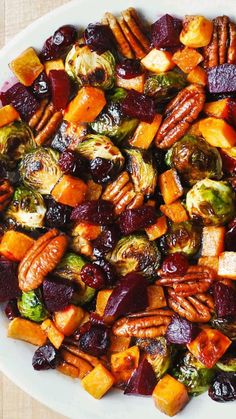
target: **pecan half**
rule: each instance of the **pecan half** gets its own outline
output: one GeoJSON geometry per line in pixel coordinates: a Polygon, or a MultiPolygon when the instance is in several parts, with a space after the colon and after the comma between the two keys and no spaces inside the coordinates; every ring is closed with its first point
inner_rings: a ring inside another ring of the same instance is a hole
{"type": "Polygon", "coordinates": [[[212,313],[214,310],[214,300],[210,295],[202,293],[197,294],[193,296],[184,297],[179,295],[170,287],[168,290],[168,303],[170,308],[171,308],[181,316],[187,319],[192,322],[202,322],[200,323],[208,322],[211,318],[212,313]]]}
{"type": "Polygon", "coordinates": [[[29,122],[29,126],[35,130],[37,134],[35,138],[36,145],[42,145],[51,138],[56,131],[63,118],[62,111],[55,111],[52,102],[48,103],[47,98],[41,102],[40,106],[36,112],[32,117],[29,122]]]}
{"type": "Polygon", "coordinates": [[[14,191],[8,180],[4,179],[0,180],[0,211],[3,211],[10,201],[14,191]]]}
{"type": "Polygon", "coordinates": [[[64,341],[61,347],[62,347],[62,349],[66,350],[77,357],[81,358],[88,362],[94,367],[96,367],[99,363],[103,363],[104,365],[107,363],[107,359],[106,356],[103,356],[99,358],[85,353],[79,349],[74,345],[67,343],[64,341]]]}
{"type": "Polygon", "coordinates": [[[155,138],[155,143],[157,147],[165,149],[169,148],[187,132],[189,128],[191,123],[196,119],[203,108],[205,100],[205,95],[203,87],[198,85],[193,84],[188,86],[179,92],[177,96],[167,105],[164,115],[164,119],[157,134],[155,138]]]}
{"type": "Polygon", "coordinates": [[[112,331],[117,336],[123,336],[141,338],[153,338],[164,335],[166,331],[167,327],[171,320],[173,313],[171,310],[155,309],[157,310],[151,310],[147,312],[142,312],[133,314],[126,317],[121,318],[114,323],[112,331]]]}
{"type": "Polygon", "coordinates": [[[156,284],[159,285],[171,287],[174,289],[175,293],[181,296],[189,296],[197,294],[206,292],[212,284],[217,278],[214,270],[209,267],[205,266],[197,265],[199,266],[190,266],[186,274],[181,276],[168,275],[159,270],[158,275],[162,277],[156,281],[156,284]]]}
{"type": "Polygon", "coordinates": [[[47,275],[50,272],[54,269],[61,259],[67,247],[68,241],[67,237],[64,235],[59,233],[58,229],[52,229],[38,239],[30,249],[24,258],[21,262],[19,266],[18,279],[19,277],[19,286],[22,291],[27,292],[36,288],[40,286],[47,275]]]}

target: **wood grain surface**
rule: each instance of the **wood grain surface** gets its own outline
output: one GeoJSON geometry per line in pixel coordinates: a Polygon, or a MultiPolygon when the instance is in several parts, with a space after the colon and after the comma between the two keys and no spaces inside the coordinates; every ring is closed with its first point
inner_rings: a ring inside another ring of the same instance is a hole
{"type": "MultiPolygon", "coordinates": [[[[68,2],[68,0],[0,0],[0,48],[11,38],[30,23],[56,7],[68,2]]],[[[53,412],[31,398],[12,383],[2,374],[0,372],[0,419],[64,419],[61,415],[53,412]]]]}

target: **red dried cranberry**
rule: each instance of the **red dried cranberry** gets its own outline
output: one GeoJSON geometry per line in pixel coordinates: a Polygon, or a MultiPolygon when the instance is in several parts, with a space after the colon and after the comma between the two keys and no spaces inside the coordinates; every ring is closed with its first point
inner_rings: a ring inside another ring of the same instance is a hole
{"type": "Polygon", "coordinates": [[[57,111],[65,109],[69,101],[70,95],[70,80],[68,75],[65,70],[51,70],[49,73],[49,77],[52,95],[52,102],[55,110],[57,111]]]}
{"type": "Polygon", "coordinates": [[[171,322],[168,326],[167,330],[166,335],[168,342],[176,344],[186,344],[191,342],[196,336],[199,330],[198,330],[197,326],[186,319],[183,318],[176,314],[172,318],[171,322]]]}
{"type": "Polygon", "coordinates": [[[137,231],[145,228],[155,223],[157,216],[155,208],[150,206],[143,206],[138,208],[125,210],[121,215],[119,219],[119,223],[120,229],[123,234],[127,235],[135,231],[137,231]]]}
{"type": "Polygon", "coordinates": [[[101,356],[105,354],[109,346],[109,333],[107,328],[101,325],[97,325],[90,323],[92,322],[87,322],[81,327],[77,333],[77,344],[79,348],[84,352],[94,356],[101,356]]]}
{"type": "Polygon", "coordinates": [[[220,372],[218,373],[217,373],[214,379],[209,388],[208,393],[212,400],[219,402],[224,402],[236,400],[236,373],[234,372],[220,372]]]}
{"type": "Polygon", "coordinates": [[[31,118],[38,108],[39,107],[39,103],[35,98],[31,92],[23,85],[21,83],[17,83],[5,92],[1,94],[1,100],[3,105],[12,104],[13,106],[19,113],[22,118],[27,121],[31,118]]]}
{"type": "Polygon", "coordinates": [[[60,157],[58,162],[60,167],[63,172],[67,174],[71,174],[78,177],[83,176],[85,170],[86,172],[87,164],[87,163],[84,158],[74,151],[66,150],[67,151],[63,151],[60,157]]]}
{"type": "Polygon", "coordinates": [[[225,250],[228,251],[236,251],[236,217],[228,226],[228,228],[225,235],[225,250]]]}
{"type": "Polygon", "coordinates": [[[236,315],[236,291],[232,288],[228,286],[221,282],[216,282],[213,287],[213,294],[215,303],[215,307],[216,311],[218,317],[232,316],[236,315]]]}
{"type": "Polygon", "coordinates": [[[59,353],[54,347],[52,344],[47,344],[38,348],[35,352],[33,356],[32,363],[34,369],[40,371],[38,370],[43,370],[54,369],[58,366],[61,360],[60,357],[59,353]]]}
{"type": "Polygon", "coordinates": [[[179,36],[182,28],[182,24],[181,20],[174,18],[167,14],[158,19],[152,26],[151,29],[151,37],[152,43],[155,48],[165,48],[179,46],[180,42],[179,36]]]}
{"type": "Polygon", "coordinates": [[[156,168],[158,172],[158,174],[160,174],[167,170],[168,168],[165,161],[166,151],[158,148],[159,149],[155,148],[153,151],[154,161],[156,168]]]}
{"type": "Polygon", "coordinates": [[[61,228],[65,227],[66,224],[69,223],[71,212],[71,207],[58,203],[51,198],[47,200],[47,211],[45,217],[45,225],[49,227],[56,227],[61,228]]]}
{"type": "Polygon", "coordinates": [[[4,311],[6,315],[9,320],[13,320],[15,318],[20,316],[19,309],[18,311],[17,300],[15,299],[11,299],[7,304],[4,311]]]}
{"type": "Polygon", "coordinates": [[[120,237],[120,232],[118,226],[114,225],[113,225],[103,229],[103,230],[97,238],[93,242],[93,252],[96,257],[101,257],[105,255],[107,253],[113,250],[120,237]]]}
{"type": "Polygon", "coordinates": [[[48,311],[51,312],[62,310],[68,306],[71,302],[73,297],[74,292],[74,288],[71,282],[56,278],[46,278],[43,283],[43,297],[45,305],[48,311]]]}
{"type": "Polygon", "coordinates": [[[90,169],[91,175],[94,181],[100,184],[104,184],[111,181],[115,178],[118,173],[114,164],[111,160],[105,159],[100,157],[96,157],[96,158],[90,161],[90,169]]]}
{"type": "Polygon", "coordinates": [[[11,299],[13,299],[19,296],[20,294],[20,290],[18,284],[18,275],[17,273],[18,267],[17,263],[11,261],[6,259],[0,259],[0,302],[5,302],[11,299]]]}
{"type": "Polygon", "coordinates": [[[38,99],[42,99],[46,98],[50,96],[50,90],[49,81],[47,76],[45,72],[43,71],[32,84],[32,92],[38,99]]]}
{"type": "Polygon", "coordinates": [[[115,268],[112,264],[108,262],[103,259],[99,259],[93,262],[101,267],[102,267],[105,277],[105,286],[108,287],[113,287],[115,283],[116,283],[118,278],[117,275],[115,268]]]}
{"type": "Polygon", "coordinates": [[[146,358],[143,358],[138,367],[134,372],[129,380],[129,381],[125,389],[124,394],[149,395],[151,395],[157,382],[156,376],[153,369],[151,365],[147,360],[146,358]]]}
{"type": "Polygon", "coordinates": [[[117,64],[116,68],[116,72],[118,75],[120,77],[124,79],[130,79],[138,76],[142,74],[143,74],[143,70],[141,66],[140,61],[136,59],[125,59],[119,64],[117,64]]]}
{"type": "Polygon", "coordinates": [[[84,37],[86,45],[88,45],[93,51],[97,51],[100,54],[108,50],[112,50],[114,48],[115,44],[113,34],[111,30],[108,25],[103,25],[98,23],[96,24],[89,24],[84,33],[84,37]]]}
{"type": "Polygon", "coordinates": [[[130,90],[125,98],[122,103],[122,109],[123,113],[131,117],[150,123],[152,122],[154,118],[156,113],[155,108],[155,103],[153,99],[152,98],[138,92],[134,90],[130,90]]]}
{"type": "Polygon", "coordinates": [[[165,258],[162,265],[162,269],[164,273],[168,274],[179,275],[183,275],[187,272],[189,265],[187,257],[181,253],[173,253],[175,254],[171,254],[165,258]]]}
{"type": "Polygon", "coordinates": [[[84,265],[82,269],[81,268],[80,276],[83,282],[90,287],[98,290],[104,287],[105,283],[104,273],[102,268],[98,266],[91,263],[87,263],[89,264],[84,265]]]}
{"type": "Polygon", "coordinates": [[[83,221],[98,225],[104,225],[111,224],[114,220],[114,208],[112,203],[108,201],[102,200],[94,200],[92,201],[87,201],[79,205],[73,209],[71,216],[71,220],[74,221],[83,222],[83,221]]]}
{"type": "Polygon", "coordinates": [[[78,35],[75,27],[71,25],[65,25],[56,30],[53,36],[53,42],[54,44],[63,48],[68,47],[73,44],[76,40],[78,35]]]}

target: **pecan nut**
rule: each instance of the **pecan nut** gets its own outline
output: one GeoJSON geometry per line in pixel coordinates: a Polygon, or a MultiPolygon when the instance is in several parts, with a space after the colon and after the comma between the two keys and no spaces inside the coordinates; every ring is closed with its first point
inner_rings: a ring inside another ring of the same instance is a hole
{"type": "Polygon", "coordinates": [[[39,287],[42,283],[47,274],[53,270],[59,262],[67,248],[68,240],[66,236],[62,234],[60,234],[58,230],[52,229],[38,239],[30,249],[24,258],[21,262],[19,266],[18,279],[19,277],[19,286],[22,291],[27,292],[39,287]]]}
{"type": "Polygon", "coordinates": [[[209,267],[205,266],[197,265],[199,266],[190,266],[188,269],[186,274],[181,276],[175,275],[166,274],[161,271],[157,273],[162,277],[156,281],[157,285],[172,287],[176,294],[183,296],[189,296],[197,294],[206,292],[212,284],[217,278],[214,270],[209,267]]]}
{"type": "Polygon", "coordinates": [[[155,143],[157,147],[165,149],[169,148],[187,132],[189,128],[191,123],[196,119],[203,108],[205,100],[205,95],[204,90],[202,86],[192,84],[188,86],[179,92],[175,98],[169,103],[165,110],[164,119],[157,134],[155,138],[155,143]]]}
{"type": "Polygon", "coordinates": [[[8,180],[4,179],[0,180],[0,211],[3,211],[10,201],[14,191],[8,180]]]}
{"type": "Polygon", "coordinates": [[[199,322],[203,323],[209,321],[214,310],[214,300],[210,295],[202,293],[197,294],[194,296],[185,297],[178,295],[172,288],[168,288],[168,301],[169,307],[179,314],[181,316],[192,322],[199,322]]]}
{"type": "Polygon", "coordinates": [[[49,103],[45,98],[41,103],[38,109],[32,117],[29,122],[29,126],[35,130],[37,134],[35,138],[36,144],[40,146],[50,139],[56,131],[63,118],[62,111],[55,111],[52,102],[49,103]]]}
{"type": "Polygon", "coordinates": [[[88,354],[80,350],[79,348],[72,344],[68,343],[64,341],[62,345],[62,348],[75,356],[80,358],[86,361],[92,365],[94,367],[96,367],[98,364],[103,363],[104,365],[107,363],[107,359],[106,356],[103,355],[103,356],[99,358],[88,354]]]}
{"type": "Polygon", "coordinates": [[[167,327],[171,320],[173,313],[171,310],[155,309],[157,310],[151,310],[147,312],[142,312],[133,314],[126,317],[121,318],[114,323],[112,330],[115,336],[123,336],[139,338],[153,338],[164,335],[166,331],[167,327]]]}

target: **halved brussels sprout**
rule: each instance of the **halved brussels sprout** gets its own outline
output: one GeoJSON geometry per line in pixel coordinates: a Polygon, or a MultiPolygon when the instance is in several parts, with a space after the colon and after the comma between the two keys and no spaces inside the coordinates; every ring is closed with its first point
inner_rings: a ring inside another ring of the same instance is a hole
{"type": "Polygon", "coordinates": [[[144,93],[152,97],[153,97],[159,101],[166,101],[170,99],[176,95],[178,91],[185,87],[187,85],[186,76],[185,74],[177,71],[168,71],[168,72],[157,74],[153,74],[149,75],[145,83],[144,93]]]}
{"type": "Polygon", "coordinates": [[[154,193],[157,183],[157,171],[154,164],[152,157],[148,151],[143,150],[136,148],[125,148],[124,150],[128,158],[128,171],[130,172],[134,185],[136,192],[141,192],[145,195],[149,196],[154,193]]]}
{"type": "Polygon", "coordinates": [[[151,364],[156,376],[157,380],[158,380],[167,372],[171,365],[171,355],[170,350],[167,355],[163,355],[159,354],[154,355],[148,354],[147,357],[148,362],[151,364]]]}
{"type": "Polygon", "coordinates": [[[195,254],[199,250],[201,243],[201,229],[199,225],[194,223],[191,221],[185,221],[187,222],[176,223],[172,223],[169,228],[166,234],[160,239],[160,243],[164,253],[169,254],[179,252],[185,253],[185,254],[190,256],[195,254]]]}
{"type": "Polygon", "coordinates": [[[123,276],[129,273],[134,271],[138,272],[142,274],[148,278],[155,278],[158,269],[160,265],[161,256],[159,251],[156,245],[153,241],[149,241],[147,237],[143,234],[137,234],[133,235],[129,235],[120,239],[117,244],[113,251],[106,258],[113,264],[114,264],[118,273],[123,276]]]}
{"type": "Polygon", "coordinates": [[[81,280],[80,273],[82,268],[87,262],[85,258],[72,252],[68,252],[62,259],[54,271],[54,275],[67,280],[72,281],[76,284],[76,292],[74,293],[73,300],[74,304],[83,305],[89,302],[94,297],[95,293],[95,289],[88,286],[81,280]]]}
{"type": "Polygon", "coordinates": [[[207,368],[202,364],[189,352],[183,354],[176,366],[172,371],[172,374],[175,378],[186,386],[188,391],[192,396],[196,396],[206,391],[208,388],[212,380],[215,373],[214,369],[207,368]]]}
{"type": "Polygon", "coordinates": [[[32,229],[39,228],[43,227],[43,223],[44,217],[46,213],[46,206],[42,197],[41,194],[28,188],[23,186],[16,188],[14,193],[13,198],[5,214],[5,219],[10,223],[21,226],[27,229],[32,229]]]}
{"type": "Polygon", "coordinates": [[[235,206],[234,201],[235,195],[231,187],[227,182],[210,180],[211,179],[204,179],[204,180],[197,182],[187,194],[186,199],[187,210],[192,218],[200,217],[205,225],[222,225],[228,222],[234,216],[235,206]]]}
{"type": "Polygon", "coordinates": [[[20,160],[24,154],[28,152],[36,146],[34,139],[33,133],[27,124],[21,121],[16,121],[0,128],[0,153],[6,160],[11,162],[20,160]]]}
{"type": "Polygon", "coordinates": [[[51,148],[52,148],[60,152],[64,151],[68,148],[73,150],[76,146],[87,134],[88,133],[87,124],[79,124],[77,125],[73,123],[71,123],[67,121],[63,121],[57,130],[51,142],[51,148]]]}
{"type": "Polygon", "coordinates": [[[174,144],[171,149],[169,149],[166,155],[166,163],[177,170],[185,181],[192,185],[196,183],[196,182],[205,178],[210,178],[218,180],[222,178],[222,162],[219,151],[208,143],[203,139],[199,137],[191,135],[186,135],[174,144]]]}
{"type": "Polygon", "coordinates": [[[25,185],[36,190],[42,194],[50,194],[50,193],[57,182],[62,175],[62,173],[58,164],[59,154],[58,152],[53,150],[50,148],[45,148],[41,147],[36,149],[31,152],[25,154],[20,164],[19,169],[20,175],[22,180],[25,185]]]}
{"type": "Polygon", "coordinates": [[[22,293],[21,297],[18,298],[17,303],[18,309],[21,315],[22,316],[26,318],[35,322],[41,322],[47,318],[48,317],[48,313],[46,309],[43,304],[40,291],[38,289],[37,291],[33,290],[31,291],[22,293]]]}
{"type": "Polygon", "coordinates": [[[65,69],[68,74],[74,79],[75,79],[80,86],[85,85],[90,85],[101,88],[106,90],[112,88],[114,84],[115,76],[115,59],[112,53],[109,50],[99,55],[96,51],[91,51],[88,46],[80,46],[79,44],[75,44],[69,52],[66,58],[65,65],[65,69]]]}
{"type": "Polygon", "coordinates": [[[236,317],[232,316],[226,316],[228,317],[216,318],[212,317],[211,323],[212,327],[213,327],[219,330],[224,334],[229,337],[232,341],[235,341],[236,339],[236,317]]]}
{"type": "Polygon", "coordinates": [[[221,370],[225,372],[236,372],[236,361],[235,350],[230,350],[217,362],[216,366],[221,370]]]}

